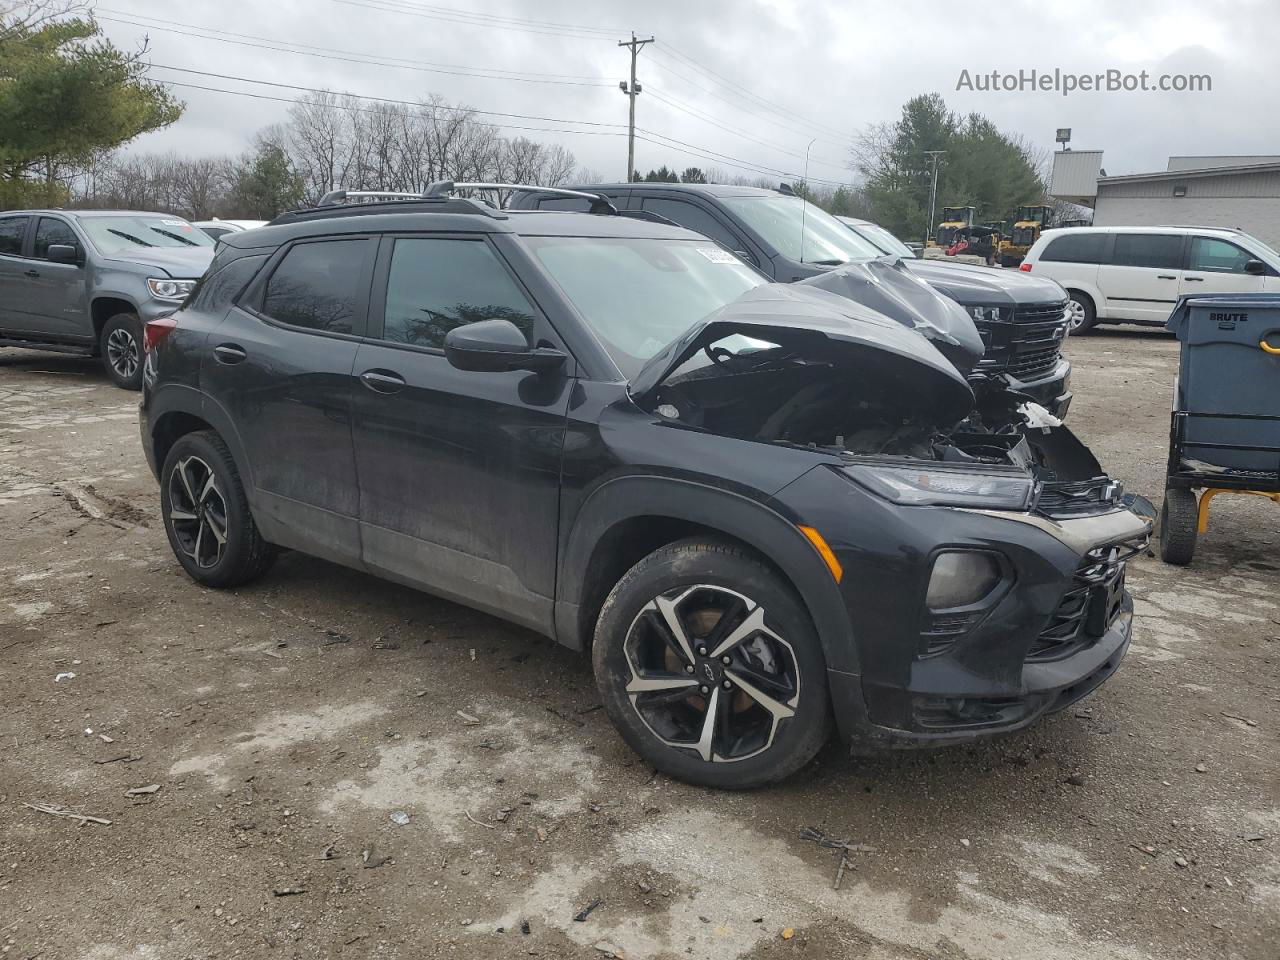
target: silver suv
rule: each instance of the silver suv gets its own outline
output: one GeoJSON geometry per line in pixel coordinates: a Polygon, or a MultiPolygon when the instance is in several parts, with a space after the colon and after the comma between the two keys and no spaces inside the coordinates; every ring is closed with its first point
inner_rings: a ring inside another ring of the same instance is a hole
{"type": "Polygon", "coordinates": [[[212,259],[215,241],[181,217],[155,212],[34,210],[0,212],[0,347],[22,347],[101,357],[108,376],[121,388],[139,390],[142,374],[143,327],[147,321],[171,312],[183,301],[212,259]]]}

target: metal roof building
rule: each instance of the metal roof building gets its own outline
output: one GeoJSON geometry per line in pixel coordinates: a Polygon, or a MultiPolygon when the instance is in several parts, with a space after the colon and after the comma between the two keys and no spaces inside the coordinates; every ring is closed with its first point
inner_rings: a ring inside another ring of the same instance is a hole
{"type": "Polygon", "coordinates": [[[1055,152],[1050,195],[1094,209],[1093,224],[1099,226],[1191,224],[1237,228],[1252,234],[1273,247],[1280,248],[1280,156],[1239,156],[1169,157],[1168,169],[1158,172],[1108,176],[1102,168],[1102,151],[1064,151],[1055,152]]]}

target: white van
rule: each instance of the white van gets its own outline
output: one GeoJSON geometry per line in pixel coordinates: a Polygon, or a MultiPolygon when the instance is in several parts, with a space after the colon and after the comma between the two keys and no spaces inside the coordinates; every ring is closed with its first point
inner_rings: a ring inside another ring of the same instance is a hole
{"type": "Polygon", "coordinates": [[[1086,332],[1097,323],[1116,322],[1163,325],[1180,295],[1252,292],[1280,292],[1280,254],[1253,236],[1233,229],[1185,226],[1129,227],[1066,227],[1045,231],[1030,249],[1019,269],[1058,281],[1069,292],[1072,333],[1086,332]]]}

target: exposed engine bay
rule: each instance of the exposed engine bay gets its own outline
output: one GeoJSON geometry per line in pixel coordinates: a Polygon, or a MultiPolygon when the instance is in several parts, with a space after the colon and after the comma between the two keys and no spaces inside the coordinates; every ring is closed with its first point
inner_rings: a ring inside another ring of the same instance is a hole
{"type": "Polygon", "coordinates": [[[1111,509],[1120,501],[1121,486],[1110,479],[1087,447],[1033,399],[1017,392],[1003,375],[971,372],[967,378],[922,335],[835,295],[774,286],[769,295],[748,296],[693,330],[653,360],[632,384],[637,401],[664,420],[730,437],[817,450],[837,456],[901,458],[1012,470],[1036,481],[1035,509],[1057,517],[1111,509]],[[765,324],[760,313],[784,314],[799,303],[807,313],[803,323],[765,324]],[[832,300],[844,316],[844,330],[823,314],[832,300]]]}

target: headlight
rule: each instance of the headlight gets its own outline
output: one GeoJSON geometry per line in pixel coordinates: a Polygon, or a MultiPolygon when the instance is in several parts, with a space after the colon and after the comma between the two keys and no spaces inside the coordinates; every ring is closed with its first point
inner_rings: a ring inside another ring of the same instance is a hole
{"type": "Polygon", "coordinates": [[[1012,322],[1012,309],[1003,309],[997,306],[971,306],[967,308],[973,320],[978,323],[1012,322]]]}
{"type": "Polygon", "coordinates": [[[148,289],[154,298],[167,301],[184,301],[196,284],[196,280],[184,280],[149,278],[147,282],[148,289]]]}
{"type": "Polygon", "coordinates": [[[991,553],[968,551],[950,551],[939,554],[934,562],[926,597],[926,605],[932,611],[940,611],[974,604],[986,597],[1001,580],[1000,566],[991,553]]]}
{"type": "Polygon", "coordinates": [[[962,506],[994,509],[1025,510],[1030,504],[1034,486],[1032,478],[1022,473],[992,470],[986,471],[970,466],[958,469],[938,464],[907,465],[903,464],[860,464],[844,466],[845,472],[856,481],[879,496],[899,504],[962,506]]]}

